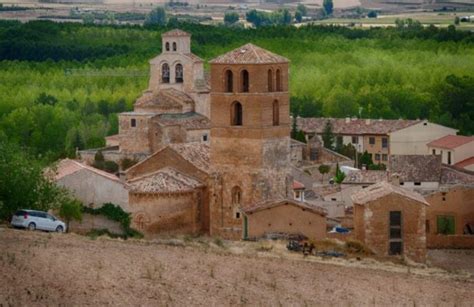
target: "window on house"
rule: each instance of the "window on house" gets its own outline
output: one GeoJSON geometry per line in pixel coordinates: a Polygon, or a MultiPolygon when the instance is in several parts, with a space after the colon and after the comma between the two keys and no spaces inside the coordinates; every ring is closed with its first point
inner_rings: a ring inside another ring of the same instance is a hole
{"type": "Polygon", "coordinates": [[[358,144],[358,137],[356,136],[352,136],[352,144],[358,144]]]}
{"type": "Polygon", "coordinates": [[[225,88],[226,92],[230,93],[233,92],[233,74],[231,70],[227,70],[225,73],[225,88]]]}
{"type": "Polygon", "coordinates": [[[136,127],[136,119],[132,118],[131,121],[131,127],[136,127]]]}
{"type": "Polygon", "coordinates": [[[318,149],[313,147],[314,148],[310,148],[310,160],[312,161],[316,161],[318,158],[318,149]]]}
{"type": "Polygon", "coordinates": [[[241,73],[241,92],[249,92],[249,74],[247,70],[243,70],[241,73]]]}
{"type": "Polygon", "coordinates": [[[165,47],[166,51],[170,51],[170,46],[169,42],[166,42],[165,47]]]}
{"type": "Polygon", "coordinates": [[[375,159],[376,161],[380,161],[380,154],[375,154],[375,159]]]}
{"type": "Polygon", "coordinates": [[[388,159],[388,155],[386,154],[382,154],[382,161],[387,161],[388,159]]]}
{"type": "Polygon", "coordinates": [[[394,255],[401,254],[403,249],[402,244],[402,215],[401,211],[390,211],[389,216],[389,254],[394,255]]]}
{"type": "Polygon", "coordinates": [[[426,233],[428,233],[429,235],[430,231],[430,222],[431,221],[427,220],[425,222],[425,227],[426,233]]]}
{"type": "Polygon", "coordinates": [[[421,182],[414,182],[414,185],[417,186],[421,186],[421,182]]]}
{"type": "Polygon", "coordinates": [[[240,212],[236,212],[235,215],[236,219],[240,219],[240,212]]]}
{"type": "Polygon", "coordinates": [[[270,68],[270,70],[268,70],[268,92],[273,92],[273,72],[270,68]]]}
{"type": "Polygon", "coordinates": [[[276,99],[273,103],[273,126],[278,126],[279,124],[279,103],[276,99]]]}
{"type": "Polygon", "coordinates": [[[402,182],[398,183],[402,186],[404,185],[404,182],[402,182]]]}
{"type": "Polygon", "coordinates": [[[183,66],[181,64],[177,64],[175,67],[175,82],[178,83],[183,83],[184,79],[183,66]]]}
{"type": "Polygon", "coordinates": [[[433,155],[436,155],[436,149],[433,149],[432,152],[433,155]]]}
{"type": "Polygon", "coordinates": [[[170,69],[168,64],[166,63],[165,62],[162,66],[162,83],[169,83],[170,81],[170,69]]]}
{"type": "Polygon", "coordinates": [[[202,137],[202,139],[204,142],[208,141],[208,135],[206,134],[205,133],[202,137]]]}
{"type": "Polygon", "coordinates": [[[451,235],[455,234],[455,223],[454,216],[444,215],[442,216],[437,216],[437,233],[440,234],[447,235],[451,235]]]}
{"type": "Polygon", "coordinates": [[[173,51],[177,51],[177,46],[176,42],[173,42],[173,51]]]}
{"type": "Polygon", "coordinates": [[[448,153],[447,161],[448,165],[451,165],[452,164],[451,157],[451,153],[449,150],[448,152],[447,155],[448,153]]]}
{"type": "Polygon", "coordinates": [[[282,84],[281,77],[281,73],[279,69],[277,69],[276,72],[276,91],[280,92],[281,90],[282,92],[282,84]]]}
{"type": "Polygon", "coordinates": [[[231,114],[232,118],[231,125],[236,126],[242,126],[243,122],[243,113],[242,106],[240,102],[234,102],[232,105],[231,110],[231,114]]]}
{"type": "Polygon", "coordinates": [[[375,137],[370,137],[369,139],[369,143],[370,145],[374,145],[375,143],[375,137]]]}
{"type": "Polygon", "coordinates": [[[388,138],[382,138],[382,148],[388,148],[388,138]]]}

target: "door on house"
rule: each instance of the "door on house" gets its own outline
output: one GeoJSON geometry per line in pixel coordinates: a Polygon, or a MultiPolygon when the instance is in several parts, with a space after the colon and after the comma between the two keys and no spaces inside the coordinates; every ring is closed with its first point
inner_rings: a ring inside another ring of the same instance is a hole
{"type": "Polygon", "coordinates": [[[403,253],[403,249],[402,226],[402,215],[401,211],[390,211],[389,222],[389,255],[398,255],[403,253]]]}

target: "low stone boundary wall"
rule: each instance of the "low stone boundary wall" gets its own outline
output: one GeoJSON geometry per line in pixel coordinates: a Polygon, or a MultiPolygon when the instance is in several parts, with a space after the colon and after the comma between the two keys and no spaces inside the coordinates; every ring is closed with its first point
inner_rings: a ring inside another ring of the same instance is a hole
{"type": "Polygon", "coordinates": [[[427,248],[436,249],[460,248],[469,249],[474,249],[474,235],[427,235],[427,248]]]}
{"type": "Polygon", "coordinates": [[[83,217],[82,222],[74,221],[70,221],[70,227],[69,231],[81,234],[85,234],[94,229],[107,229],[111,233],[120,235],[125,234],[120,223],[111,220],[103,216],[99,215],[94,215],[83,213],[83,217]]]}

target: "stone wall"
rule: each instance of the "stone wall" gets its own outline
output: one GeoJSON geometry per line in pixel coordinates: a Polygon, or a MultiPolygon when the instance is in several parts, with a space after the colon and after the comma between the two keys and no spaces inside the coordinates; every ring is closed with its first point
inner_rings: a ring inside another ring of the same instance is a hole
{"type": "Polygon", "coordinates": [[[253,239],[262,237],[266,234],[271,233],[302,234],[313,240],[321,240],[326,238],[326,218],[317,213],[301,208],[291,204],[286,204],[275,207],[255,212],[247,215],[248,227],[248,238],[253,239]]]}
{"type": "Polygon", "coordinates": [[[425,261],[426,253],[425,214],[425,205],[419,203],[413,200],[395,194],[391,194],[387,196],[366,204],[364,206],[356,204],[354,210],[354,223],[356,239],[364,243],[376,253],[383,256],[389,256],[389,219],[390,211],[402,211],[402,228],[403,254],[412,260],[421,262],[425,261]]]}
{"type": "Polygon", "coordinates": [[[159,233],[176,234],[192,234],[201,232],[201,223],[202,191],[195,191],[197,192],[165,194],[140,194],[130,193],[130,209],[132,213],[132,227],[146,234],[155,234],[159,233]]]}
{"type": "Polygon", "coordinates": [[[72,232],[82,234],[86,234],[92,230],[97,229],[107,229],[111,233],[120,235],[124,234],[123,228],[118,222],[110,220],[106,217],[99,215],[93,215],[84,213],[81,222],[77,221],[71,221],[69,227],[69,231],[72,232]]]}

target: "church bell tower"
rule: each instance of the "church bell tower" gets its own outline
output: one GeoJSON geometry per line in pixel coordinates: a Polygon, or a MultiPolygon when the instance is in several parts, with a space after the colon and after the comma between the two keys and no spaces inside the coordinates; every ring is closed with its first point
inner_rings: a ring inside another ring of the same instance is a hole
{"type": "Polygon", "coordinates": [[[241,209],[254,206],[259,203],[287,198],[290,194],[290,126],[288,80],[289,60],[252,44],[247,44],[210,61],[211,67],[211,140],[210,157],[212,168],[210,191],[211,235],[217,235],[231,239],[238,239],[245,236],[245,221],[241,209]]]}

